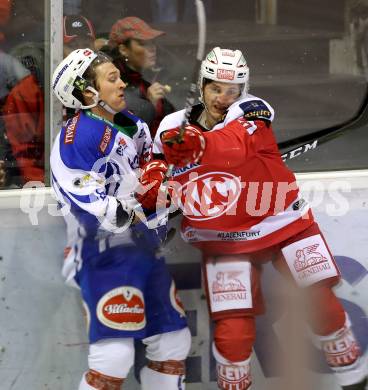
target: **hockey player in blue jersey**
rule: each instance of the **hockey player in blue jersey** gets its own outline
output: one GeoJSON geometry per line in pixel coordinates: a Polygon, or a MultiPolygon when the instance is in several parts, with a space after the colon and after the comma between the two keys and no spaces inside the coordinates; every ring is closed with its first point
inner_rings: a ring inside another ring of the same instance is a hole
{"type": "Polygon", "coordinates": [[[137,181],[135,172],[148,155],[151,139],[147,125],[125,109],[124,91],[125,87],[118,70],[104,54],[87,49],[79,49],[74,51],[60,63],[53,74],[52,87],[55,94],[66,107],[79,110],[61,130],[55,140],[51,155],[52,184],[67,220],[74,222],[75,228],[68,238],[71,250],[66,258],[63,273],[68,282],[76,284],[80,289],[87,313],[90,345],[88,360],[89,370],[84,374],[78,390],[97,389],[120,390],[134,361],[134,339],[141,339],[146,346],[147,365],[140,372],[142,390],[164,390],[184,389],[185,361],[190,349],[190,334],[186,323],[185,314],[176,292],[175,286],[163,259],[155,255],[156,229],[146,230],[143,234],[137,234],[137,210],[142,211],[134,197],[137,181]]]}

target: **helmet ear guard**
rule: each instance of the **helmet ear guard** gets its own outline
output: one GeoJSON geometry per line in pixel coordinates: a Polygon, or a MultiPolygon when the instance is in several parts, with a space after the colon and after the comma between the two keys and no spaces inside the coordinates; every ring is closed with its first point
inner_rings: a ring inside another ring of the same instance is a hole
{"type": "Polygon", "coordinates": [[[249,70],[244,56],[240,50],[222,49],[220,47],[216,47],[207,54],[206,58],[202,61],[198,83],[198,87],[200,92],[201,101],[203,102],[203,93],[204,79],[207,79],[220,82],[238,84],[242,84],[241,94],[247,94],[249,87],[249,70]]]}

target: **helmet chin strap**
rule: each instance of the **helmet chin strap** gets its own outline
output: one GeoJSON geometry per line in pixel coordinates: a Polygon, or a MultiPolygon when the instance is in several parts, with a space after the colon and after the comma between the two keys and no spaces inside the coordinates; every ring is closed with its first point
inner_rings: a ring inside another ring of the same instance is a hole
{"type": "Polygon", "coordinates": [[[110,113],[114,115],[119,111],[117,111],[113,110],[107,103],[102,100],[99,99],[99,93],[97,90],[90,86],[89,86],[85,89],[90,91],[94,94],[93,99],[93,103],[87,106],[83,105],[80,107],[83,109],[87,109],[95,107],[98,105],[99,105],[104,109],[110,113]]]}
{"type": "Polygon", "coordinates": [[[98,103],[101,107],[110,113],[114,115],[118,113],[118,111],[112,109],[107,103],[102,100],[99,100],[98,103]]]}

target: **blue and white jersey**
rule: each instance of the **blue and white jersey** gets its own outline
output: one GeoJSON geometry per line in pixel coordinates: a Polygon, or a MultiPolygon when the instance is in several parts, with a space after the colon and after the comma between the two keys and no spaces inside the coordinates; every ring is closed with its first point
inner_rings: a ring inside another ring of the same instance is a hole
{"type": "Polygon", "coordinates": [[[143,222],[134,224],[126,229],[117,229],[116,222],[117,199],[131,199],[138,183],[136,171],[144,160],[149,158],[151,139],[147,125],[136,117],[126,111],[119,113],[115,118],[119,125],[109,122],[86,111],[82,111],[68,121],[56,138],[51,155],[52,184],[63,210],[72,212],[64,212],[68,233],[67,251],[62,273],[67,283],[80,288],[89,324],[88,329],[89,339],[91,343],[107,338],[124,337],[142,339],[158,334],[179,330],[187,326],[184,310],[177,296],[174,282],[169,273],[163,258],[158,257],[155,251],[160,243],[159,233],[163,230],[166,235],[166,225],[155,229],[149,229],[143,222]]]}
{"type": "MultiPolygon", "coordinates": [[[[118,114],[119,125],[110,122],[88,111],[80,111],[77,115],[69,119],[56,138],[50,157],[52,180],[52,184],[59,201],[64,208],[71,211],[78,221],[78,234],[74,235],[76,239],[95,240],[101,237],[111,236],[112,232],[111,228],[116,218],[117,199],[130,199],[138,183],[136,171],[141,163],[148,158],[152,141],[147,125],[128,111],[124,111],[118,114]]],[[[120,239],[129,241],[130,230],[119,233],[120,239]]]]}

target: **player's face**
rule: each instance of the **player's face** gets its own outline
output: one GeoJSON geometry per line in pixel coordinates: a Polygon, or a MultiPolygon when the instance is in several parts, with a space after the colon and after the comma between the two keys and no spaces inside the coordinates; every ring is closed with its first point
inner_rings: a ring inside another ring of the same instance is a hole
{"type": "Polygon", "coordinates": [[[214,125],[217,122],[222,120],[223,116],[230,105],[234,103],[240,96],[241,86],[238,84],[233,84],[214,81],[205,85],[203,93],[204,102],[206,106],[207,123],[214,125]]]}
{"type": "Polygon", "coordinates": [[[126,88],[126,84],[121,80],[119,71],[112,62],[103,63],[96,68],[96,85],[99,92],[99,98],[109,105],[112,109],[118,112],[122,110],[126,107],[126,103],[124,95],[124,89],[126,88]]]}
{"type": "Polygon", "coordinates": [[[156,63],[156,46],[152,40],[142,40],[132,39],[128,45],[124,45],[124,54],[128,59],[128,63],[131,68],[135,70],[140,71],[153,67],[156,63]]]}

